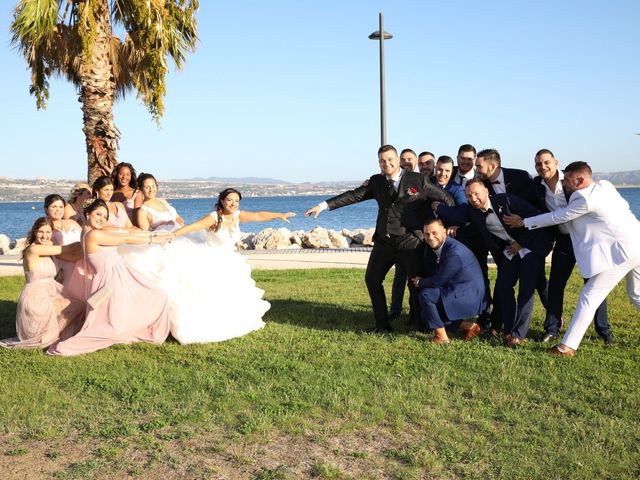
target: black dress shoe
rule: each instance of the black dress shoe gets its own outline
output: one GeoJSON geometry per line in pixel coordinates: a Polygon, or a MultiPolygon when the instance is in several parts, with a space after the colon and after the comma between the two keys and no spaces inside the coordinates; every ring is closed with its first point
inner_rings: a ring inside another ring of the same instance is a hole
{"type": "Polygon", "coordinates": [[[542,343],[546,343],[554,339],[558,339],[558,335],[557,334],[549,333],[545,333],[542,338],[541,341],[542,343]]]}
{"type": "Polygon", "coordinates": [[[612,334],[609,334],[603,338],[605,346],[607,346],[608,347],[613,345],[614,343],[614,339],[612,334]]]}
{"type": "Polygon", "coordinates": [[[393,333],[393,329],[389,326],[384,326],[386,327],[377,327],[367,330],[368,333],[384,334],[388,334],[393,333]]]}

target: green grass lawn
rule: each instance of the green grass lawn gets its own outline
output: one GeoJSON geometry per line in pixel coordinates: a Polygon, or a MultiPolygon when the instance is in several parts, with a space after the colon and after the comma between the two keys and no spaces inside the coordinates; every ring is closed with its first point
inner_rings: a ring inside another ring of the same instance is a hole
{"type": "MultiPolygon", "coordinates": [[[[640,384],[639,363],[640,319],[620,284],[608,299],[616,344],[606,349],[591,327],[575,359],[553,358],[544,353],[547,346],[531,340],[518,350],[509,350],[493,340],[455,341],[445,346],[432,346],[424,335],[407,332],[406,317],[400,318],[397,335],[381,336],[364,333],[373,323],[362,270],[300,270],[296,271],[258,271],[253,274],[273,306],[265,318],[268,326],[243,338],[216,344],[182,346],[172,341],[160,346],[141,345],[119,346],[77,358],[51,358],[38,351],[0,350],[0,477],[5,478],[152,478],[345,479],[349,478],[436,479],[636,479],[640,477],[640,384]]],[[[0,338],[13,336],[16,303],[23,281],[20,277],[0,278],[0,338]]],[[[567,292],[565,317],[569,319],[581,282],[576,274],[567,292]]],[[[535,339],[542,332],[543,312],[537,300],[530,336],[535,339]]],[[[229,321],[233,318],[216,318],[213,303],[209,321],[229,321]]]]}

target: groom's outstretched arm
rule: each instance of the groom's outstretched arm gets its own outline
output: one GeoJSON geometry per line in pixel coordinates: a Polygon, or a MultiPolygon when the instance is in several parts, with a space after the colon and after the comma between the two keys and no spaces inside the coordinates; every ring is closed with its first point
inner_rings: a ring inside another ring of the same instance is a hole
{"type": "Polygon", "coordinates": [[[344,192],[323,202],[318,205],[311,208],[304,214],[307,217],[313,215],[315,219],[323,211],[327,209],[331,210],[363,201],[368,199],[373,198],[370,189],[370,181],[365,185],[361,185],[355,189],[344,192]]]}

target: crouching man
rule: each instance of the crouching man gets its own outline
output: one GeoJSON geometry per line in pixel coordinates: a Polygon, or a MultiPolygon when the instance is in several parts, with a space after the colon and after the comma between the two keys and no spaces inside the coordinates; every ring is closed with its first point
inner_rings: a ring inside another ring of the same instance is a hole
{"type": "Polygon", "coordinates": [[[425,242],[429,248],[425,249],[424,258],[426,277],[414,277],[410,280],[419,290],[419,299],[422,309],[422,319],[427,328],[434,331],[433,342],[438,344],[449,343],[446,328],[465,328],[462,320],[479,315],[485,308],[485,284],[480,266],[474,254],[465,246],[453,238],[447,236],[445,226],[440,219],[429,219],[423,226],[425,242]]]}

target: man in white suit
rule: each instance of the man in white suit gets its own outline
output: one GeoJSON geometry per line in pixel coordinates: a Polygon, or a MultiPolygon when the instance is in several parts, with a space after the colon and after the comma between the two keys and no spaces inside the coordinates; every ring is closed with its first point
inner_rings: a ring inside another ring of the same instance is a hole
{"type": "Polygon", "coordinates": [[[619,281],[626,277],[627,293],[636,308],[640,309],[640,229],[640,223],[631,211],[627,202],[620,195],[612,184],[606,181],[593,182],[591,169],[586,162],[573,162],[564,169],[563,185],[570,197],[567,207],[543,214],[523,219],[514,214],[505,222],[513,226],[524,226],[530,230],[564,223],[568,225],[577,263],[582,276],[589,279],[582,289],[574,315],[561,343],[550,349],[549,354],[573,357],[598,307],[619,281]]]}

